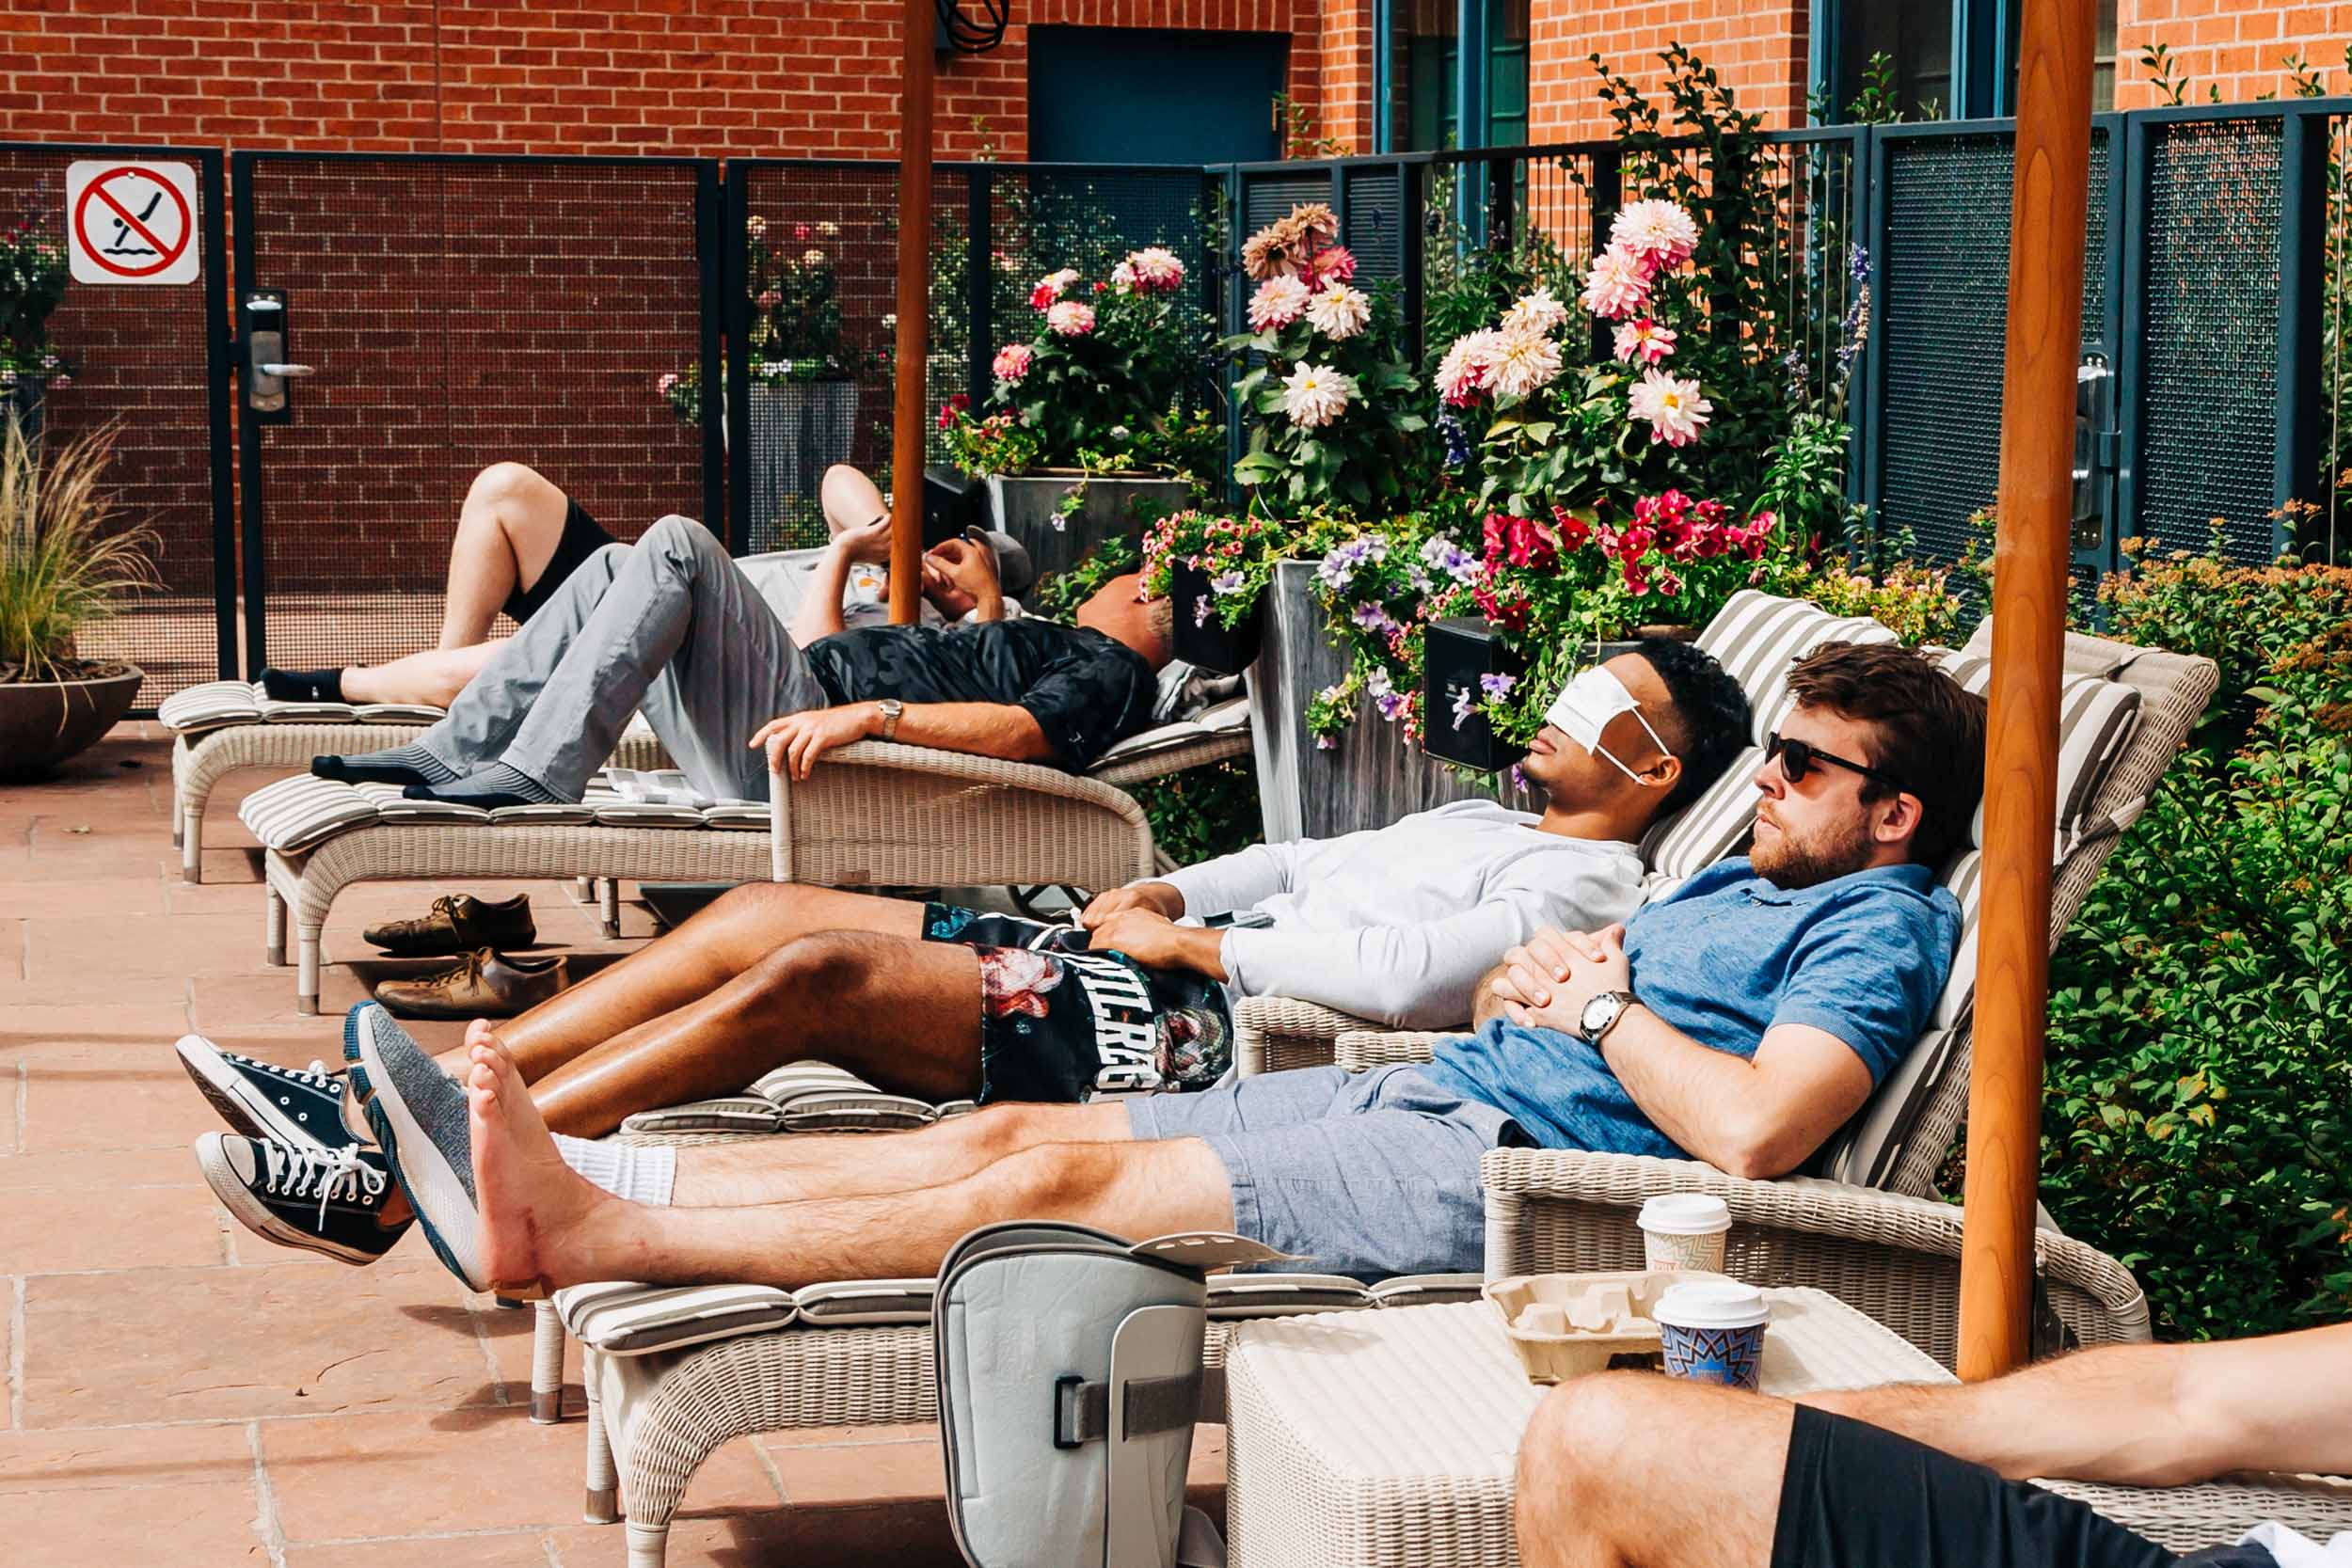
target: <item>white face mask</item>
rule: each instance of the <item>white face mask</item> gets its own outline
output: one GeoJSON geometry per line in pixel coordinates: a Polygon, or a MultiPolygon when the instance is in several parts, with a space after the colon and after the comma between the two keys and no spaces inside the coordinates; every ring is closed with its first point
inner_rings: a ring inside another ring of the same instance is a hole
{"type": "Polygon", "coordinates": [[[1639,702],[1613,672],[1596,665],[1578,673],[1568,682],[1545,717],[1587,753],[1604,757],[1639,785],[1650,784],[1600,745],[1600,738],[1610,722],[1620,714],[1631,712],[1663,755],[1674,755],[1641,711],[1639,702]]]}

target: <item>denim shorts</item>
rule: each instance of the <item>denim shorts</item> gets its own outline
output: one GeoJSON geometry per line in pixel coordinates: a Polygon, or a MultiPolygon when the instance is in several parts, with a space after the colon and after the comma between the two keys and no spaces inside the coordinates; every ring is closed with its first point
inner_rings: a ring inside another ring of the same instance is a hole
{"type": "Polygon", "coordinates": [[[1372,1280],[1409,1274],[1480,1271],[1484,1262],[1484,1210],[1478,1163],[1487,1148],[1527,1145],[1518,1124],[1498,1108],[1445,1091],[1411,1066],[1391,1066],[1362,1074],[1329,1066],[1253,1075],[1198,1094],[1147,1096],[1128,1101],[1131,1131],[1139,1139],[1201,1138],[1219,1155],[1230,1175],[1237,1231],[1302,1259],[1269,1267],[1336,1274],[1372,1280]]]}

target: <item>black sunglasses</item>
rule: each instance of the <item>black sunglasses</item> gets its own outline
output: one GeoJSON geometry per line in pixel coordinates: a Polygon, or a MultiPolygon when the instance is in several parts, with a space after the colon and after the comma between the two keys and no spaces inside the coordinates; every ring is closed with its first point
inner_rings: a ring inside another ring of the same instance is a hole
{"type": "Polygon", "coordinates": [[[1766,760],[1779,760],[1785,779],[1791,784],[1802,783],[1817,766],[1825,765],[1840,768],[1882,784],[1899,792],[1913,793],[1903,782],[1883,771],[1823,752],[1804,741],[1786,738],[1776,733],[1767,738],[1766,760]]]}

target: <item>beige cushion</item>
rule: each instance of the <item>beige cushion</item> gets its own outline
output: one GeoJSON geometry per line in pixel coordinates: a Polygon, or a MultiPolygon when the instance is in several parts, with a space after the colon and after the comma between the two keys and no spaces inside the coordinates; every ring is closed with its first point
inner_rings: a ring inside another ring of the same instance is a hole
{"type": "Polygon", "coordinates": [[[1218,1321],[1275,1317],[1364,1307],[1373,1305],[1370,1291],[1362,1282],[1345,1276],[1314,1274],[1245,1273],[1210,1276],[1207,1288],[1208,1317],[1218,1321]]]}
{"type": "Polygon", "coordinates": [[[1868,617],[1836,617],[1810,603],[1745,589],[1733,596],[1702,632],[1697,644],[1721,663],[1747,693],[1753,710],[1752,739],[1759,748],[1779,724],[1788,705],[1787,674],[1793,665],[1824,642],[1837,641],[1893,644],[1899,641],[1892,631],[1868,617]]]}
{"type": "Polygon", "coordinates": [[[807,1327],[878,1326],[930,1323],[936,1281],[930,1277],[822,1283],[804,1287],[793,1293],[801,1310],[801,1322],[807,1327]]]}
{"type": "Polygon", "coordinates": [[[583,1343],[606,1354],[637,1355],[783,1327],[795,1320],[799,1309],[791,1293],[767,1286],[738,1284],[689,1287],[662,1287],[628,1283],[609,1283],[572,1287],[556,1293],[555,1306],[568,1331],[583,1343]]]}
{"type": "MultiPolygon", "coordinates": [[[[2138,690],[2122,680],[2069,673],[2061,677],[2055,859],[2062,858],[2084,827],[2084,816],[2117,758],[2127,749],[2137,726],[2141,699],[2138,690]]],[[[1969,690],[1982,696],[1989,689],[1991,663],[1988,652],[1963,651],[1942,659],[1944,671],[1969,690]]],[[[1985,816],[1981,800],[1970,825],[1970,844],[1982,847],[1985,816]]]]}
{"type": "Polygon", "coordinates": [[[285,854],[301,851],[336,834],[378,819],[377,801],[349,784],[302,774],[280,779],[252,793],[240,804],[239,818],[263,846],[285,854]]]}
{"type": "Polygon", "coordinates": [[[621,1129],[631,1133],[728,1132],[750,1134],[776,1133],[785,1131],[784,1115],[776,1105],[756,1094],[689,1102],[636,1113],[625,1118],[621,1129]]]}

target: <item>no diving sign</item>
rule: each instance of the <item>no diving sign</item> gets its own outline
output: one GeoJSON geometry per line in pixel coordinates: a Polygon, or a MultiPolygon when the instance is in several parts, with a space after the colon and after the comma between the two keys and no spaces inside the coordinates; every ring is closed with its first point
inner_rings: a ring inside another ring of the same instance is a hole
{"type": "Polygon", "coordinates": [[[197,240],[199,188],[194,166],[183,163],[133,162],[101,159],[72,162],[67,174],[66,211],[72,277],[75,282],[102,284],[183,284],[197,281],[200,273],[200,254],[197,240]]]}

